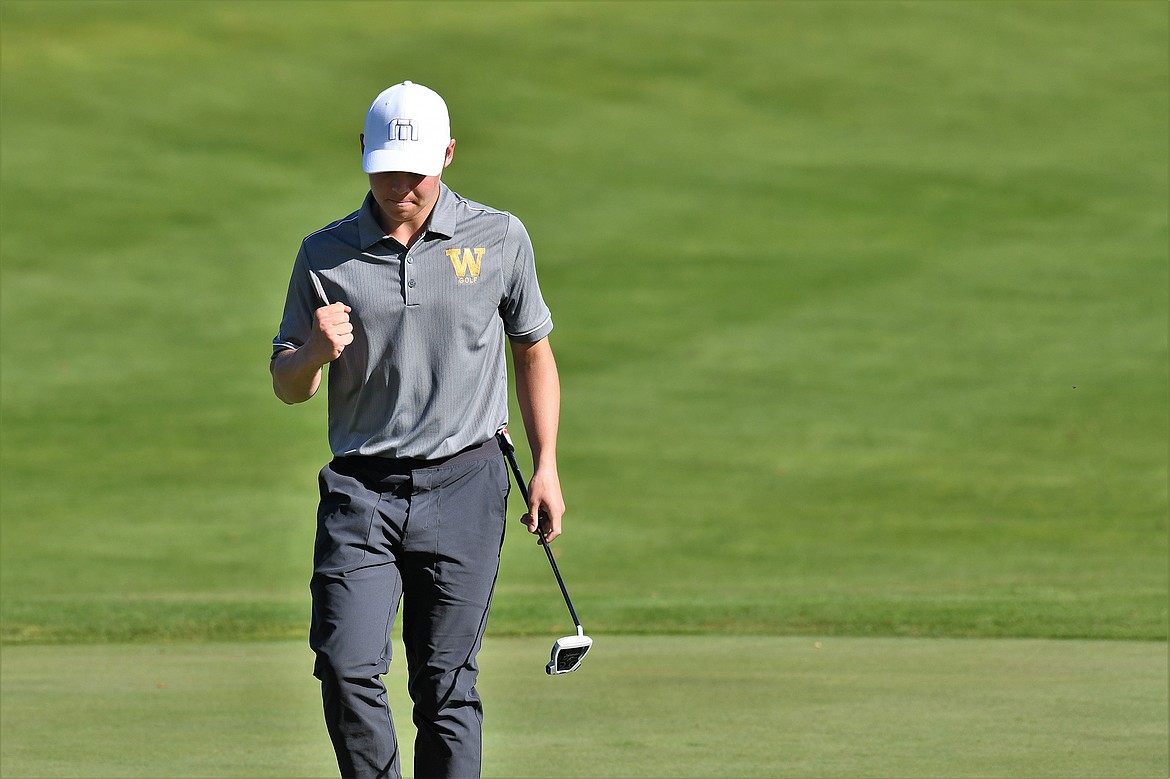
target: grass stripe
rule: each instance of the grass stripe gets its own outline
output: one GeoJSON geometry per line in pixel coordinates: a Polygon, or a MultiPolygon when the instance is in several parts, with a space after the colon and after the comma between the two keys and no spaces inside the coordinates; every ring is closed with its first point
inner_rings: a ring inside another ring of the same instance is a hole
{"type": "MultiPolygon", "coordinates": [[[[555,680],[542,673],[551,639],[494,637],[484,646],[480,687],[486,706],[485,777],[1165,777],[1168,763],[1167,646],[1143,642],[698,636],[595,636],[596,645],[579,672],[555,680]]],[[[334,775],[332,755],[320,716],[310,652],[303,642],[4,647],[0,686],[0,773],[7,777],[320,777],[334,775]]],[[[410,732],[404,667],[399,659],[387,677],[409,775],[410,732]]]]}

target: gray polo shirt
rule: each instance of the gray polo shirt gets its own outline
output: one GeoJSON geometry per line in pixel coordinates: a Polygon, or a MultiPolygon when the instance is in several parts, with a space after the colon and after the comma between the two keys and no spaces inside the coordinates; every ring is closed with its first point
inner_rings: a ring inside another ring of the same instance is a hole
{"type": "Polygon", "coordinates": [[[375,204],[370,194],[358,211],[304,238],[294,265],[280,329],[273,342],[273,354],[300,347],[310,335],[315,308],[338,301],[350,306],[355,339],[328,368],[329,441],[334,454],[433,459],[445,457],[490,439],[508,417],[505,335],[512,341],[534,343],[548,335],[554,324],[539,290],[531,241],[522,223],[513,215],[464,199],[443,185],[424,234],[408,249],[383,233],[374,216],[375,204]]]}

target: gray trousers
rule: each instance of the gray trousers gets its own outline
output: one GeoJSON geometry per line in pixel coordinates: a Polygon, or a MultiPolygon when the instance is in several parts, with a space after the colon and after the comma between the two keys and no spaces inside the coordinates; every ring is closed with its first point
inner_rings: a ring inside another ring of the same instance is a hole
{"type": "Polygon", "coordinates": [[[415,777],[476,777],[480,776],[482,705],[475,687],[478,671],[476,656],[482,643],[504,535],[509,476],[500,448],[494,439],[439,464],[366,457],[337,457],[319,473],[320,499],[311,588],[313,604],[310,644],[316,655],[314,674],[321,682],[325,719],[343,777],[400,777],[398,743],[381,676],[387,672],[391,658],[391,629],[402,601],[402,630],[415,723],[415,777]]]}

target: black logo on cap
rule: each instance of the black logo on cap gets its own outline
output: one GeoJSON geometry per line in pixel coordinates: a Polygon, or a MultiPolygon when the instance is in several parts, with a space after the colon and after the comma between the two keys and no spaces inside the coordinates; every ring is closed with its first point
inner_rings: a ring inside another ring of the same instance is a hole
{"type": "Polygon", "coordinates": [[[389,123],[388,130],[388,140],[393,141],[417,141],[418,137],[417,130],[412,120],[400,118],[396,118],[389,123]]]}

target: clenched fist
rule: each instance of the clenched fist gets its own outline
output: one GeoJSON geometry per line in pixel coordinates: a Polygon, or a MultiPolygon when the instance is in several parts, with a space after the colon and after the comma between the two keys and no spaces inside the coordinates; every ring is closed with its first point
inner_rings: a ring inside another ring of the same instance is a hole
{"type": "Polygon", "coordinates": [[[354,341],[353,328],[349,315],[352,308],[342,303],[334,303],[315,310],[315,320],[313,330],[306,345],[322,364],[336,360],[348,345],[354,341]]]}
{"type": "Polygon", "coordinates": [[[315,310],[312,329],[305,343],[298,348],[284,350],[274,355],[270,363],[275,394],[285,403],[300,403],[312,397],[320,386],[323,366],[337,359],[348,345],[354,341],[354,329],[349,316],[352,308],[342,303],[334,303],[315,310]]]}

